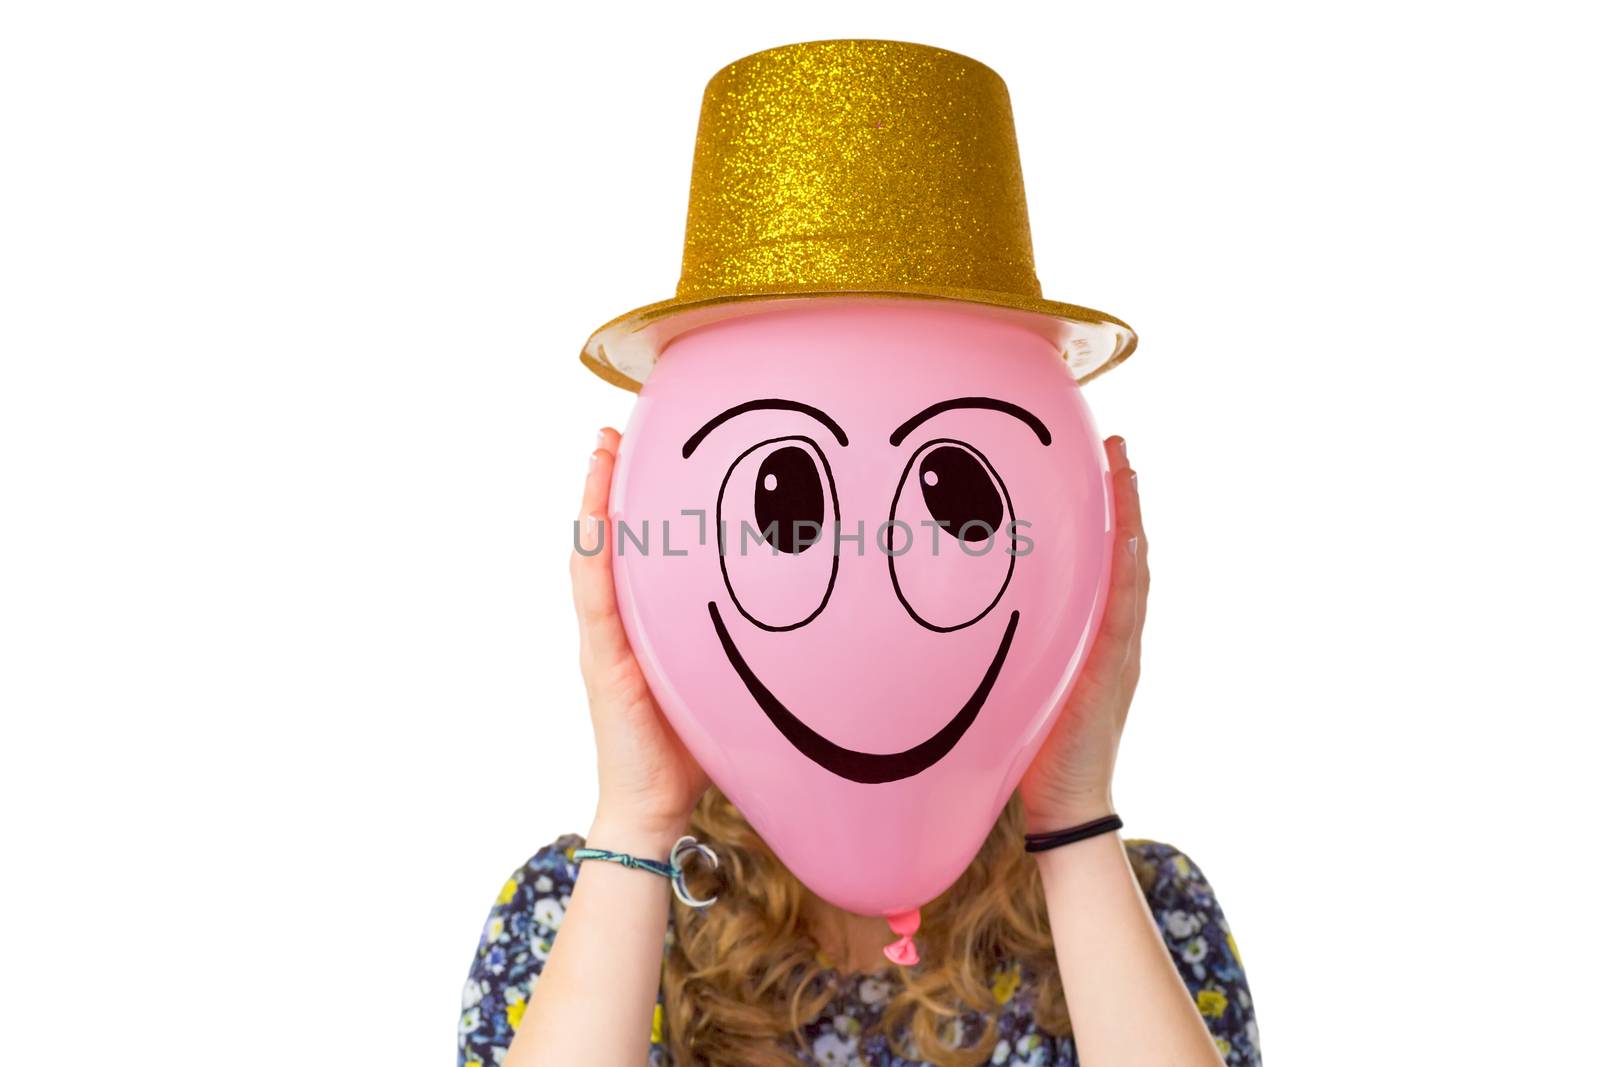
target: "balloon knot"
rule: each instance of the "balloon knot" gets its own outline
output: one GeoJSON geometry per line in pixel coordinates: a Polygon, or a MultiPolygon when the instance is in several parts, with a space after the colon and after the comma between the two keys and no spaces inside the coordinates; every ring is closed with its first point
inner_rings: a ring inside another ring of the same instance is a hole
{"type": "Polygon", "coordinates": [[[913,966],[921,961],[912,937],[920,927],[920,909],[915,909],[891,914],[886,917],[892,932],[901,935],[899,939],[883,948],[884,954],[892,962],[902,966],[913,966]]]}
{"type": "Polygon", "coordinates": [[[907,935],[884,947],[884,954],[891,962],[903,966],[914,966],[921,961],[915,944],[912,938],[907,935]]]}

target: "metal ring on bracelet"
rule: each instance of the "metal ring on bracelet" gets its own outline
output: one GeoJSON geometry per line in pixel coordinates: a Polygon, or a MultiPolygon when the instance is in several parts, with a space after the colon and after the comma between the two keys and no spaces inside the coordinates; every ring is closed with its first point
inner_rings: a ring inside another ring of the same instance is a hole
{"type": "Polygon", "coordinates": [[[683,859],[688,856],[699,855],[707,859],[714,870],[720,866],[719,858],[710,846],[698,842],[693,836],[685,835],[677,840],[669,854],[669,863],[673,872],[671,883],[674,894],[681,903],[692,908],[703,908],[715,903],[718,898],[715,894],[705,900],[694,897],[687,887],[683,859]]]}

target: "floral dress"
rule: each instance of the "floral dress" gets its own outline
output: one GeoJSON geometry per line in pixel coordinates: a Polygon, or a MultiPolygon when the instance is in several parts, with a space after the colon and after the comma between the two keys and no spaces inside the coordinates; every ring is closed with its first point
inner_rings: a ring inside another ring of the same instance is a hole
{"type": "MultiPolygon", "coordinates": [[[[504,884],[489,914],[466,982],[458,1030],[459,1066],[500,1064],[521,1020],[533,985],[537,982],[565,912],[578,870],[569,855],[583,840],[569,834],[539,851],[504,884]]],[[[1151,874],[1145,880],[1148,902],[1178,970],[1227,1064],[1260,1065],[1260,1054],[1254,1008],[1233,937],[1209,885],[1193,862],[1169,845],[1134,840],[1126,845],[1136,866],[1151,874]]],[[[805,1043],[792,1049],[802,1062],[826,1067],[917,1067],[917,1062],[897,1057],[877,1023],[893,989],[893,975],[864,974],[840,978],[838,996],[805,1028],[805,1043]]],[[[1078,1062],[1073,1038],[1047,1035],[1033,1022],[1033,991],[1025,976],[1015,967],[998,975],[992,990],[999,1006],[996,1044],[990,1062],[998,1067],[1074,1067],[1078,1062]]],[[[651,1036],[648,1067],[667,1067],[673,1062],[661,1032],[661,1006],[658,998],[651,1036]]]]}

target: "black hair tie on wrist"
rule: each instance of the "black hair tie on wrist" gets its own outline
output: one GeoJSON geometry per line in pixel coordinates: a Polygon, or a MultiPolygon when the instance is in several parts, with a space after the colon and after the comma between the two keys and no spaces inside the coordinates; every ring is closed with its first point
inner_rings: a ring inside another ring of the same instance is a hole
{"type": "Polygon", "coordinates": [[[1032,853],[1045,851],[1118,830],[1123,827],[1123,822],[1118,815],[1113,814],[1090,822],[1058,831],[1029,834],[1025,835],[1025,851],[1032,853]]]}

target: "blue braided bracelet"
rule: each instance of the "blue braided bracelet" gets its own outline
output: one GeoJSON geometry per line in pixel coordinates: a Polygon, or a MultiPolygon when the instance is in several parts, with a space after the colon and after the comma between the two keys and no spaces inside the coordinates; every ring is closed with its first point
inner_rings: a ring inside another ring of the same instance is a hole
{"type": "Polygon", "coordinates": [[[707,845],[699,843],[694,837],[687,835],[678,839],[671,850],[667,862],[641,858],[624,853],[586,847],[573,849],[572,859],[578,863],[588,860],[598,860],[617,863],[627,868],[645,870],[668,879],[678,900],[690,908],[702,908],[710,905],[719,898],[715,895],[707,899],[697,899],[688,891],[682,857],[698,854],[706,858],[714,869],[719,867],[719,860],[715,852],[707,845]]]}

